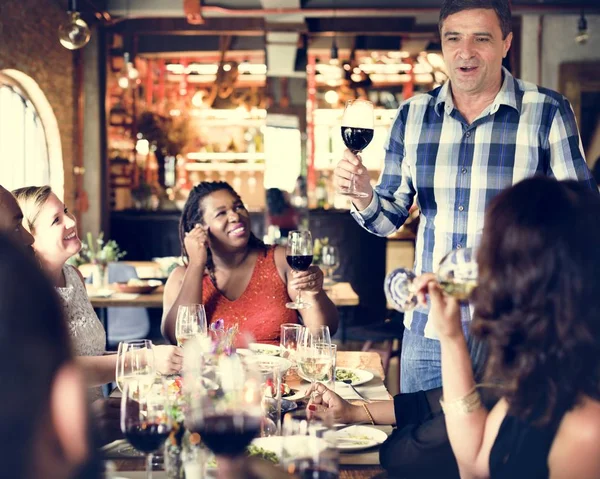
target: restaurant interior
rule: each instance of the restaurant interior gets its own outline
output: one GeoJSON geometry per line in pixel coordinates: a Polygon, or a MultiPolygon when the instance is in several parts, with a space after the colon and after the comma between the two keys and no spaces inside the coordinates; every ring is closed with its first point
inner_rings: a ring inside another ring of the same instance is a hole
{"type": "MultiPolygon", "coordinates": [[[[400,104],[413,96],[430,91],[448,80],[438,27],[439,0],[93,0],[1,0],[0,5],[0,184],[10,191],[26,185],[49,185],[73,214],[88,256],[80,254],[76,263],[87,282],[91,302],[106,331],[106,349],[120,355],[122,341],[145,339],[164,345],[162,329],[164,283],[172,271],[182,264],[179,223],[186,200],[198,182],[227,181],[245,202],[254,236],[268,244],[288,245],[290,229],[311,231],[313,262],[324,271],[324,287],[339,316],[339,329],[328,341],[338,348],[337,367],[352,376],[341,388],[351,400],[385,400],[399,392],[399,361],[403,315],[391,306],[382,288],[387,274],[398,268],[413,269],[419,212],[415,207],[404,225],[387,237],[375,236],[361,227],[349,213],[352,199],[337,192],[332,174],[346,148],[339,131],[346,102],[361,99],[374,105],[373,140],[360,156],[375,186],[384,166],[384,147],[400,104]],[[274,194],[281,194],[292,218],[280,219],[274,194]],[[110,263],[91,254],[104,248],[117,250],[110,263]]],[[[502,64],[516,77],[562,93],[572,105],[589,169],[600,168],[600,4],[598,0],[512,0],[514,42],[502,64]]],[[[361,446],[350,441],[339,457],[339,477],[373,477],[382,472],[376,448],[392,429],[383,427],[361,446]]],[[[143,477],[127,471],[144,470],[143,457],[122,440],[108,452],[114,477],[143,477]]],[[[191,464],[184,474],[185,453],[166,450],[154,465],[155,477],[200,477],[191,464]]],[[[264,355],[279,354],[279,346],[250,344],[247,349],[264,355]]]]}

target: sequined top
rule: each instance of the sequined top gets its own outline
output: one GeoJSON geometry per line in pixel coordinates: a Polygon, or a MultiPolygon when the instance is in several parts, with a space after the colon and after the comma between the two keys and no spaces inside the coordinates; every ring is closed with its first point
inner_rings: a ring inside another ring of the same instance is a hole
{"type": "MultiPolygon", "coordinates": [[[[63,303],[68,329],[71,339],[75,356],[102,356],[105,351],[105,331],[90,302],[85,287],[73,266],[65,265],[63,271],[67,287],[56,289],[63,303]]],[[[101,387],[93,387],[88,389],[91,402],[103,396],[101,387]]]]}
{"type": "Polygon", "coordinates": [[[259,253],[257,257],[251,279],[246,289],[238,299],[232,301],[225,297],[215,286],[206,273],[203,278],[202,297],[209,323],[223,318],[226,329],[237,323],[242,333],[250,333],[256,342],[278,344],[280,337],[280,326],[284,323],[298,323],[298,316],[294,310],[286,308],[285,304],[291,300],[288,294],[286,285],[279,275],[275,262],[274,253],[276,248],[270,247],[265,254],[259,253]]]}

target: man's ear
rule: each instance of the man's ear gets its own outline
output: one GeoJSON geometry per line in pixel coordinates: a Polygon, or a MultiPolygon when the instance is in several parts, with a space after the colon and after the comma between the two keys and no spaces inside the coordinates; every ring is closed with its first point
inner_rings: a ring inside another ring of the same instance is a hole
{"type": "Polygon", "coordinates": [[[511,31],[503,41],[504,45],[504,49],[503,58],[505,58],[511,46],[513,38],[513,34],[511,31]]]}
{"type": "Polygon", "coordinates": [[[73,466],[78,466],[86,460],[89,454],[88,433],[88,411],[87,396],[81,371],[71,362],[62,366],[56,375],[52,384],[52,389],[50,397],[50,415],[53,427],[60,447],[67,461],[73,466]]]}

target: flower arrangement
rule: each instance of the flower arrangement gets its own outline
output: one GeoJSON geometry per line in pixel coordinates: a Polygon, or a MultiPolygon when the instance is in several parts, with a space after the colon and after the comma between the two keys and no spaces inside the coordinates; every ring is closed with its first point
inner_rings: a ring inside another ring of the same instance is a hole
{"type": "Polygon", "coordinates": [[[104,241],[104,232],[100,232],[98,237],[94,242],[92,234],[89,231],[86,236],[86,241],[82,243],[82,247],[78,255],[86,262],[98,265],[107,265],[111,262],[117,261],[126,255],[126,251],[121,251],[116,241],[112,240],[104,241]]]}
{"type": "Polygon", "coordinates": [[[82,247],[79,253],[72,258],[69,263],[76,267],[86,263],[91,263],[97,266],[97,270],[93,275],[93,282],[96,287],[107,287],[107,274],[108,264],[119,260],[126,255],[126,251],[121,251],[116,241],[112,240],[105,241],[103,232],[100,232],[95,242],[92,235],[89,231],[86,236],[86,240],[82,242],[82,247]]]}

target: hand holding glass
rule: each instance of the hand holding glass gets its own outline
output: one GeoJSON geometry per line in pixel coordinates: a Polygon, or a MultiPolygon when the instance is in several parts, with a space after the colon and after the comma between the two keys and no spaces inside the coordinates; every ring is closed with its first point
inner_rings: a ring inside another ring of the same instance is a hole
{"type": "MultiPolygon", "coordinates": [[[[477,285],[478,269],[474,247],[451,250],[440,262],[436,276],[437,281],[444,292],[460,301],[467,301],[470,295],[477,285]]],[[[412,271],[400,268],[386,278],[384,288],[387,299],[398,311],[408,311],[414,309],[417,305],[417,293],[414,283],[416,276],[412,271]]]]}
{"type": "MultiPolygon", "coordinates": [[[[291,231],[288,236],[288,242],[286,248],[286,258],[289,265],[293,271],[307,271],[311,266],[313,259],[313,244],[310,231],[291,231]]],[[[287,303],[285,307],[292,309],[304,309],[310,307],[311,303],[303,301],[301,297],[301,290],[299,290],[294,302],[287,303]]]]}
{"type": "MultiPolygon", "coordinates": [[[[358,99],[359,100],[347,101],[341,124],[341,130],[342,138],[347,148],[360,159],[359,153],[368,146],[373,138],[374,132],[374,113],[373,104],[369,101],[358,99]]],[[[346,196],[363,198],[368,197],[368,194],[357,190],[355,184],[355,176],[353,175],[350,186],[345,189],[341,189],[339,193],[346,196]]]]}

